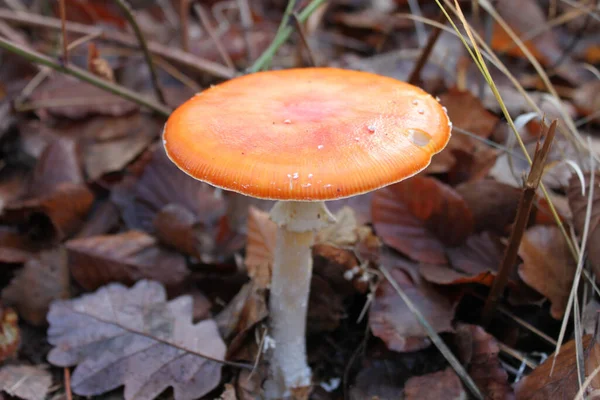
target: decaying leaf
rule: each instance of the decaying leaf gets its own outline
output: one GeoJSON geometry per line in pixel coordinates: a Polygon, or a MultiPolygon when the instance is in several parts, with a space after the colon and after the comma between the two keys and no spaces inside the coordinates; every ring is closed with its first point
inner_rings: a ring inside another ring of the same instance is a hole
{"type": "Polygon", "coordinates": [[[2,292],[2,298],[7,304],[12,305],[16,308],[21,318],[34,325],[41,325],[45,324],[49,305],[52,301],[69,297],[69,272],[67,266],[67,258],[65,248],[55,248],[57,249],[42,252],[28,260],[6,288],[2,292]]]}
{"type": "Polygon", "coordinates": [[[524,263],[519,267],[519,274],[523,281],[543,295],[552,303],[551,313],[554,318],[560,319],[564,313],[567,303],[574,277],[576,265],[570,252],[566,241],[558,227],[539,225],[526,230],[519,249],[519,254],[524,263]]]}
{"type": "Polygon", "coordinates": [[[369,281],[365,279],[359,266],[358,260],[352,251],[325,244],[317,244],[312,247],[313,261],[313,268],[314,274],[322,277],[328,281],[337,294],[345,296],[351,295],[356,291],[363,293],[367,292],[369,281]]]}
{"type": "MultiPolygon", "coordinates": [[[[374,335],[382,339],[391,350],[402,352],[415,351],[429,346],[430,341],[425,330],[418,320],[388,281],[384,281],[378,287],[369,317],[369,324],[374,335]]],[[[384,262],[397,283],[408,296],[430,324],[438,332],[448,332],[453,331],[451,323],[454,317],[455,303],[435,290],[430,284],[420,279],[419,275],[414,273],[416,265],[400,259],[395,259],[384,262]]]]}
{"type": "Polygon", "coordinates": [[[119,282],[130,285],[141,279],[150,279],[158,281],[169,287],[174,287],[182,283],[188,274],[185,258],[180,254],[160,246],[155,238],[143,232],[135,231],[113,235],[105,235],[71,240],[66,244],[69,254],[69,268],[76,281],[83,287],[89,290],[94,290],[110,282],[119,282]]]}
{"type": "MultiPolygon", "coordinates": [[[[585,184],[585,197],[582,193],[582,186],[580,181],[577,176],[573,176],[569,183],[568,194],[569,207],[572,213],[573,226],[578,235],[583,235],[586,218],[586,213],[588,198],[590,187],[590,173],[584,174],[585,184]]],[[[588,257],[594,270],[596,277],[600,276],[600,191],[596,185],[593,195],[588,238],[588,243],[586,248],[588,257]]],[[[595,174],[595,180],[596,184],[600,183],[600,174],[595,174]]]]}
{"type": "Polygon", "coordinates": [[[277,228],[276,224],[269,219],[269,214],[255,207],[251,206],[248,214],[246,254],[245,263],[250,277],[259,287],[264,288],[269,287],[271,279],[271,273],[276,241],[276,234],[277,228]]]}
{"type": "Polygon", "coordinates": [[[500,242],[499,238],[489,232],[484,232],[480,234],[471,235],[464,244],[458,247],[448,249],[447,253],[450,260],[450,265],[428,264],[422,262],[419,266],[419,273],[428,281],[437,284],[449,284],[478,283],[490,286],[493,282],[493,278],[500,264],[503,254],[504,247],[500,242]]]}
{"type": "Polygon", "coordinates": [[[18,325],[18,317],[15,311],[8,307],[4,307],[0,303],[0,364],[5,360],[14,356],[18,349],[20,341],[20,333],[18,325]]]}
{"type": "MultiPolygon", "coordinates": [[[[487,111],[482,104],[480,99],[468,91],[464,91],[457,88],[451,88],[448,92],[440,95],[440,103],[444,105],[447,109],[447,113],[454,126],[475,134],[481,137],[489,137],[499,119],[497,116],[487,111]]],[[[460,138],[460,143],[468,146],[467,150],[470,150],[472,140],[468,136],[457,134],[456,136],[460,138]]]]}
{"type": "Polygon", "coordinates": [[[335,215],[335,222],[318,232],[315,238],[315,243],[327,243],[338,247],[347,246],[355,243],[358,239],[357,229],[358,227],[357,220],[353,209],[347,206],[343,206],[335,215]]]}
{"type": "Polygon", "coordinates": [[[245,332],[257,323],[267,317],[268,313],[267,304],[264,292],[256,282],[252,281],[243,286],[237,294],[219,314],[215,318],[222,336],[227,339],[245,332]]]}
{"type": "Polygon", "coordinates": [[[54,346],[47,358],[52,364],[65,367],[77,365],[72,375],[71,386],[74,393],[84,396],[98,395],[124,385],[124,399],[152,400],[168,387],[172,387],[175,400],[198,398],[215,388],[220,381],[222,364],[214,360],[223,360],[226,348],[213,319],[206,319],[194,325],[192,321],[192,299],[188,296],[183,296],[167,302],[165,290],[159,283],[143,280],[131,288],[118,284],[110,284],[93,293],[71,300],[53,302],[48,317],[49,324],[48,341],[54,346]]]}
{"type": "MultiPolygon", "coordinates": [[[[577,375],[576,352],[575,340],[571,340],[562,346],[555,360],[555,354],[550,355],[546,361],[541,364],[530,374],[516,384],[515,389],[518,400],[538,400],[553,399],[562,400],[573,399],[579,390],[579,384],[577,375]],[[554,362],[553,374],[550,374],[554,362]]],[[[593,339],[592,335],[585,335],[582,340],[584,351],[586,377],[596,368],[600,365],[600,359],[596,356],[590,357],[593,351],[597,355],[600,349],[600,345],[593,339]]],[[[599,389],[600,385],[597,382],[591,389],[599,389]]]]}
{"type": "Polygon", "coordinates": [[[444,370],[429,374],[410,378],[406,383],[404,389],[405,400],[438,400],[442,399],[453,400],[466,400],[468,397],[459,378],[451,367],[444,369],[444,370]]]}
{"type": "Polygon", "coordinates": [[[198,228],[199,220],[190,210],[179,204],[168,204],[157,213],[154,220],[154,225],[157,238],[166,244],[188,255],[201,259],[201,243],[200,239],[201,233],[198,228]]]}
{"type": "Polygon", "coordinates": [[[373,220],[376,232],[386,244],[417,261],[439,264],[446,264],[445,246],[457,246],[463,243],[473,230],[473,218],[465,201],[450,187],[432,178],[420,176],[412,178],[376,191],[373,197],[372,210],[373,220]]]}
{"type": "Polygon", "coordinates": [[[25,400],[44,400],[49,391],[52,382],[52,378],[50,372],[39,367],[24,365],[7,365],[0,368],[0,391],[4,391],[10,395],[18,397],[25,400]]]}
{"type": "Polygon", "coordinates": [[[468,366],[467,371],[480,390],[486,395],[486,398],[497,400],[515,400],[513,389],[508,380],[508,374],[502,367],[498,358],[499,348],[497,343],[494,337],[484,331],[481,327],[473,325],[461,324],[456,328],[456,335],[455,339],[459,354],[458,355],[463,364],[468,366]]]}

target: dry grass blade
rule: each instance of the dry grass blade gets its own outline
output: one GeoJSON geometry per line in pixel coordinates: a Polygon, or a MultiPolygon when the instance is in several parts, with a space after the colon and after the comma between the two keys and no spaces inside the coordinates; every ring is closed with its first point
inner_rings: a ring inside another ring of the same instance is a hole
{"type": "MultiPolygon", "coordinates": [[[[586,379],[581,386],[574,400],[582,400],[584,399],[585,389],[589,386],[592,381],[600,372],[600,364],[599,366],[595,368],[592,372],[586,379]]],[[[591,399],[596,397],[598,391],[594,391],[590,396],[589,398],[591,399]]]]}
{"type": "Polygon", "coordinates": [[[430,339],[443,355],[467,387],[471,392],[475,398],[483,400],[484,397],[480,390],[459,361],[424,317],[421,312],[417,309],[410,299],[393,278],[388,270],[384,265],[380,265],[380,270],[385,277],[390,283],[397,293],[402,299],[427,332],[430,339]]]}
{"type": "MultiPolygon", "coordinates": [[[[577,294],[579,284],[583,270],[585,251],[588,240],[594,193],[595,179],[595,173],[590,173],[590,181],[586,211],[586,218],[584,226],[576,271],[573,284],[562,323],[551,370],[551,374],[555,366],[556,358],[560,351],[562,341],[563,342],[570,315],[571,310],[577,294]]],[[[595,159],[590,151],[590,170],[595,172],[595,159]]]]}
{"type": "Polygon", "coordinates": [[[210,38],[214,44],[219,54],[224,62],[230,69],[235,70],[235,66],[231,58],[225,49],[221,41],[215,31],[212,25],[209,17],[203,6],[197,3],[192,6],[195,12],[199,18],[204,28],[208,34],[210,38]]]}
{"type": "Polygon", "coordinates": [[[61,34],[62,38],[63,56],[63,61],[66,66],[68,63],[68,44],[66,28],[66,0],[59,0],[59,10],[61,22],[61,34]]]}
{"type": "Polygon", "coordinates": [[[546,161],[555,133],[557,122],[555,119],[549,127],[547,131],[547,135],[541,150],[538,142],[530,172],[526,181],[524,189],[519,204],[515,224],[510,236],[509,241],[503,260],[484,306],[482,320],[485,327],[491,320],[499,299],[505,288],[516,261],[518,251],[529,217],[537,189],[540,183],[543,174],[546,161]]]}

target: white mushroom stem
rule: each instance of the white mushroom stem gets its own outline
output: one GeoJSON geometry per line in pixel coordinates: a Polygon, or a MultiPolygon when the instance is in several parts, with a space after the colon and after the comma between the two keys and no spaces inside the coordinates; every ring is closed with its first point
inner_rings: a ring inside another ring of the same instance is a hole
{"type": "Polygon", "coordinates": [[[292,202],[278,201],[269,214],[278,227],[270,294],[270,313],[271,335],[276,343],[270,361],[270,375],[265,387],[267,399],[287,399],[295,393],[307,390],[311,383],[311,371],[307,363],[305,338],[306,330],[306,319],[312,271],[312,257],[311,248],[314,242],[315,232],[333,222],[334,218],[328,210],[324,202],[292,202]]]}

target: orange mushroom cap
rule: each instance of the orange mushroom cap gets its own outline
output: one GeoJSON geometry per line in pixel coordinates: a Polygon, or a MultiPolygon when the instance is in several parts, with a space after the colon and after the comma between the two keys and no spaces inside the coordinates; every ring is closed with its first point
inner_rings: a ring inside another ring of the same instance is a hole
{"type": "Polygon", "coordinates": [[[361,194],[397,182],[414,175],[428,166],[433,155],[441,151],[449,141],[451,125],[444,109],[432,96],[415,86],[387,77],[365,72],[328,68],[307,68],[255,73],[230,80],[206,90],[189,100],[174,111],[166,123],[163,136],[166,153],[177,166],[192,177],[222,188],[258,198],[282,200],[311,201],[336,199],[361,194]]]}

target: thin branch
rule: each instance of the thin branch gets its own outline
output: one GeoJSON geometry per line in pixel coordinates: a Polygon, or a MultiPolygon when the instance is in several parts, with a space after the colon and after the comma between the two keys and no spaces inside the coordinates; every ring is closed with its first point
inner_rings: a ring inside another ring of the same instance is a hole
{"type": "Polygon", "coordinates": [[[61,22],[61,32],[63,52],[63,61],[67,66],[68,62],[68,44],[66,28],[66,0],[59,0],[59,10],[61,22]]]}
{"type": "MultiPolygon", "coordinates": [[[[441,33],[441,28],[434,25],[427,41],[427,42],[414,66],[407,83],[410,83],[416,85],[420,78],[421,71],[425,65],[430,56],[435,45],[441,33]]],[[[440,13],[437,20],[438,23],[442,24],[445,19],[444,13],[440,13]]]]}
{"type": "Polygon", "coordinates": [[[114,0],[124,13],[126,18],[133,29],[137,38],[140,47],[143,53],[144,57],[149,69],[152,84],[157,98],[159,102],[166,104],[166,100],[159,83],[155,67],[145,38],[136,20],[131,7],[126,0],[114,0]]]}
{"type": "Polygon", "coordinates": [[[548,129],[546,138],[541,149],[537,146],[531,167],[519,204],[514,226],[511,233],[508,244],[502,262],[485,303],[482,315],[482,322],[484,326],[488,325],[492,318],[498,302],[505,288],[516,261],[520,245],[526,226],[528,222],[535,195],[543,174],[546,161],[555,133],[557,122],[555,119],[548,129]]]}
{"type": "Polygon", "coordinates": [[[148,99],[129,89],[124,87],[107,81],[85,70],[75,66],[67,66],[60,63],[51,58],[32,50],[24,48],[10,41],[0,38],[0,48],[21,56],[31,62],[49,67],[59,72],[76,77],[81,80],[96,86],[104,90],[151,109],[163,117],[168,117],[172,111],[169,108],[150,99],[148,99]]]}
{"type": "MultiPolygon", "coordinates": [[[[176,48],[166,46],[156,42],[147,41],[149,51],[156,55],[175,63],[221,78],[230,79],[236,75],[236,71],[232,70],[212,61],[206,60],[176,48]]],[[[13,11],[0,8],[0,19],[24,26],[34,26],[57,30],[61,30],[61,24],[60,20],[55,18],[42,16],[26,12],[13,11]]],[[[138,48],[139,44],[134,36],[115,31],[106,31],[100,28],[88,25],[72,22],[68,22],[66,27],[67,31],[83,35],[87,35],[100,33],[103,40],[112,41],[121,45],[133,48],[138,48]]]]}
{"type": "MultiPolygon", "coordinates": [[[[254,63],[248,70],[248,72],[257,72],[264,68],[264,66],[268,64],[274,55],[278,50],[288,39],[293,32],[293,28],[286,22],[285,25],[281,25],[275,37],[269,46],[254,63]]],[[[306,21],[314,11],[316,11],[319,7],[327,2],[327,0],[314,0],[298,14],[298,20],[302,23],[306,22],[306,21]]]]}
{"type": "Polygon", "coordinates": [[[219,38],[216,34],[209,18],[204,8],[201,4],[195,3],[193,7],[194,11],[198,16],[204,28],[213,42],[215,46],[221,57],[227,66],[233,70],[235,70],[235,66],[231,58],[225,49],[222,43],[219,38]]]}
{"type": "Polygon", "coordinates": [[[292,15],[300,38],[308,56],[309,61],[312,66],[317,66],[316,60],[308,42],[303,24],[300,22],[298,14],[295,11],[292,15]]]}

